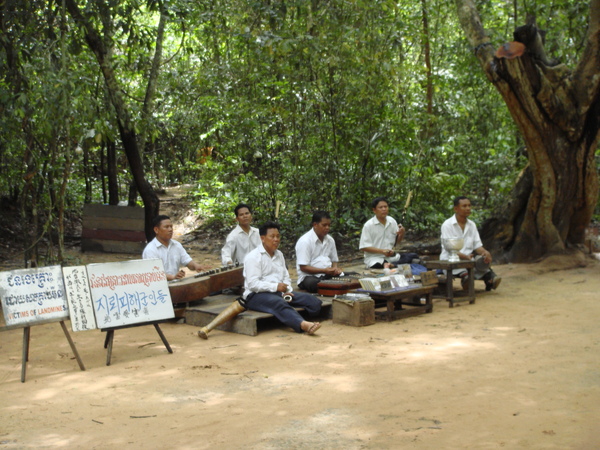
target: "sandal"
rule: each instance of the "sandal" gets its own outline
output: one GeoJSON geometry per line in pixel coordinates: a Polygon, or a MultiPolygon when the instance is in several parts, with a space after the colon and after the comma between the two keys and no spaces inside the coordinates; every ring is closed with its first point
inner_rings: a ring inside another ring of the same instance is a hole
{"type": "Polygon", "coordinates": [[[318,322],[314,322],[312,326],[306,331],[308,335],[314,335],[317,330],[321,327],[321,323],[318,322]]]}

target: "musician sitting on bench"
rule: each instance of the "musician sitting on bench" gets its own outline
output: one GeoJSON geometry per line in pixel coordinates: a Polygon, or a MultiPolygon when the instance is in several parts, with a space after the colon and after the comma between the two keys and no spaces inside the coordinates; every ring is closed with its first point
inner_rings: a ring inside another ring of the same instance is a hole
{"type": "Polygon", "coordinates": [[[290,276],[282,252],[278,250],[280,242],[280,225],[273,222],[267,222],[259,228],[259,232],[262,244],[248,254],[244,261],[244,292],[242,301],[248,309],[272,314],[283,323],[298,332],[305,332],[312,335],[321,327],[321,323],[306,321],[294,308],[301,307],[311,316],[319,315],[321,308],[322,301],[310,294],[302,292],[293,292],[290,276]]]}
{"type": "Polygon", "coordinates": [[[241,203],[234,208],[235,220],[239,223],[229,234],[221,251],[222,264],[225,266],[237,263],[243,263],[245,256],[255,248],[259,246],[261,242],[259,236],[258,229],[250,225],[253,219],[251,208],[247,204],[241,203]]]}
{"type": "MultiPolygon", "coordinates": [[[[490,252],[484,248],[477,227],[474,222],[468,218],[471,214],[471,202],[469,198],[464,196],[459,196],[454,199],[454,214],[442,224],[441,231],[441,239],[450,238],[462,238],[464,243],[462,248],[458,253],[460,260],[475,260],[475,265],[474,276],[475,280],[484,280],[487,291],[496,290],[502,280],[491,268],[492,256],[490,252]]],[[[468,273],[466,269],[453,269],[453,276],[461,278],[461,285],[464,291],[468,289],[468,273]]],[[[442,251],[440,255],[440,260],[447,260],[450,254],[442,244],[442,251]]]]}
{"type": "Polygon", "coordinates": [[[387,199],[383,197],[378,197],[373,200],[371,206],[375,216],[365,223],[362,230],[360,239],[359,250],[364,252],[364,260],[366,268],[371,268],[380,269],[386,267],[394,267],[400,264],[409,264],[420,257],[415,253],[396,254],[394,247],[397,243],[401,242],[405,234],[405,230],[403,226],[398,224],[395,219],[389,216],[389,207],[387,199]]]}
{"type": "Polygon", "coordinates": [[[298,287],[309,292],[314,293],[318,291],[318,283],[323,280],[330,279],[335,276],[342,274],[342,269],[338,265],[338,258],[335,241],[329,234],[331,223],[331,218],[329,213],[325,211],[314,211],[312,218],[312,229],[303,235],[297,242],[295,247],[297,260],[296,262],[298,278],[297,283],[298,287]]]}
{"type": "Polygon", "coordinates": [[[198,264],[192,259],[180,243],[172,239],[173,233],[173,225],[171,219],[165,215],[159,215],[153,219],[154,230],[156,237],[146,245],[142,255],[142,259],[161,259],[163,262],[165,273],[168,281],[185,277],[185,271],[179,269],[181,266],[185,266],[189,269],[199,272],[207,270],[209,267],[198,264]]]}

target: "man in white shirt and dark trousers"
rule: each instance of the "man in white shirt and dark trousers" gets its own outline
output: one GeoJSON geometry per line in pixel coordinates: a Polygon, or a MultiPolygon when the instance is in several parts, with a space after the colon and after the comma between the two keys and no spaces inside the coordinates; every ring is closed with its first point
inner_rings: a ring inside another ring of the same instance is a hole
{"type": "Polygon", "coordinates": [[[315,316],[320,313],[322,301],[310,294],[301,292],[293,292],[290,276],[286,267],[284,255],[278,249],[280,242],[280,225],[273,222],[267,222],[259,228],[261,244],[247,255],[244,261],[244,290],[242,301],[247,309],[264,312],[272,314],[285,324],[300,333],[305,332],[310,335],[314,334],[322,325],[318,322],[306,321],[294,308],[303,307],[309,316],[315,316]]]}
{"type": "Polygon", "coordinates": [[[251,226],[252,218],[252,212],[249,205],[241,203],[234,208],[235,218],[238,224],[229,234],[221,251],[221,257],[223,266],[225,266],[243,262],[246,255],[261,243],[257,228],[251,226]]]}
{"type": "Polygon", "coordinates": [[[314,211],[312,218],[312,229],[303,235],[296,243],[296,261],[298,278],[297,283],[298,287],[309,292],[314,293],[318,292],[318,283],[323,280],[342,274],[342,269],[338,267],[338,258],[335,241],[329,234],[331,223],[331,218],[328,212],[324,211],[314,211]]]}
{"type": "MultiPolygon", "coordinates": [[[[482,279],[485,283],[486,291],[495,290],[499,285],[502,279],[494,273],[490,266],[492,260],[492,256],[490,252],[484,248],[475,223],[468,218],[471,213],[471,204],[470,199],[464,196],[459,196],[454,199],[454,215],[445,221],[441,228],[441,239],[454,238],[464,239],[464,243],[462,248],[458,253],[460,260],[475,260],[474,276],[476,280],[482,279]]],[[[460,276],[463,289],[467,289],[468,283],[468,274],[466,269],[453,269],[453,276],[460,276]]],[[[440,255],[440,260],[447,260],[451,254],[447,251],[442,244],[442,251],[440,255]]]]}
{"type": "Polygon", "coordinates": [[[372,202],[371,206],[375,216],[365,223],[362,230],[360,239],[359,250],[364,252],[364,260],[366,268],[382,269],[388,265],[393,266],[400,264],[409,264],[416,260],[420,257],[415,253],[396,254],[394,247],[397,243],[401,242],[405,234],[405,230],[403,226],[398,224],[395,219],[389,216],[389,206],[386,197],[377,197],[372,202]]]}
{"type": "Polygon", "coordinates": [[[143,259],[162,259],[167,280],[169,281],[185,277],[185,271],[179,268],[185,265],[188,269],[200,272],[208,269],[208,267],[199,264],[194,261],[179,242],[172,239],[173,235],[173,225],[171,219],[165,215],[160,215],[153,219],[154,230],[156,237],[146,245],[142,255],[143,259]]]}

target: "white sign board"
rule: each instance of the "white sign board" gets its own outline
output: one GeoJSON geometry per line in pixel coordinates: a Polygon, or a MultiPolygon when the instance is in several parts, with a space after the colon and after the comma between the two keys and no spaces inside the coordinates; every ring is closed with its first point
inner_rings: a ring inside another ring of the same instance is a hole
{"type": "Polygon", "coordinates": [[[66,295],[68,303],[72,330],[77,331],[91,330],[97,328],[95,319],[92,299],[88,281],[87,271],[85,266],[78,266],[74,267],[65,267],[62,269],[66,295]]]}
{"type": "Polygon", "coordinates": [[[35,322],[51,320],[60,321],[69,318],[69,314],[67,302],[64,292],[64,287],[61,266],[50,266],[39,268],[21,269],[12,271],[0,272],[0,294],[6,326],[17,325],[29,326],[35,322]]]}
{"type": "Polygon", "coordinates": [[[87,270],[97,324],[99,328],[108,328],[173,318],[174,313],[163,265],[160,259],[138,260],[112,263],[92,264],[87,266],[87,270]]]}

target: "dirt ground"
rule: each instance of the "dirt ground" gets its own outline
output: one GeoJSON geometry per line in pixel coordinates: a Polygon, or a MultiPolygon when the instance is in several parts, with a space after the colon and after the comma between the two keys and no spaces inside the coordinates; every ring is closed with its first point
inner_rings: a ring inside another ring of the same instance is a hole
{"type": "MultiPolygon", "coordinates": [[[[477,302],[449,308],[445,300],[435,300],[433,313],[359,328],[325,322],[316,336],[299,335],[284,327],[265,330],[253,337],[214,330],[207,341],[198,338],[196,327],[171,321],[160,326],[175,352],[169,355],[152,325],[116,331],[111,366],[106,366],[105,334],[97,330],[71,333],[87,370],[81,372],[58,322],[32,327],[26,383],[20,383],[23,330],[0,332],[0,449],[44,448],[305,449],[471,448],[600,449],[600,367],[598,363],[600,350],[600,262],[588,257],[553,257],[539,264],[495,266],[503,281],[498,291],[487,292],[476,282],[477,302]]],[[[82,263],[131,259],[131,255],[79,254],[82,263]]],[[[218,262],[217,255],[192,251],[193,258],[218,262]]]]}

